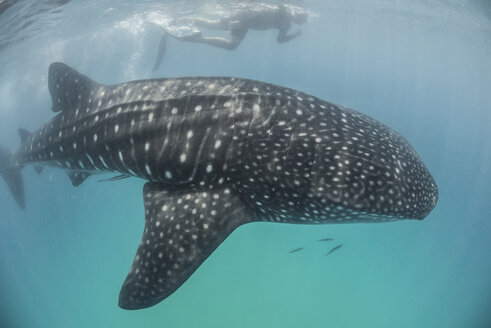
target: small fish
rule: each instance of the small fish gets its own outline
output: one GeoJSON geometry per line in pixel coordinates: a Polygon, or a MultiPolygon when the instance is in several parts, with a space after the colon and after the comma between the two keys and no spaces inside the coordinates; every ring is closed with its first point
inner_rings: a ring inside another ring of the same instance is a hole
{"type": "Polygon", "coordinates": [[[300,251],[304,249],[305,248],[302,247],[298,248],[291,250],[288,254],[294,253],[300,251]]]}
{"type": "Polygon", "coordinates": [[[342,244],[341,244],[339,245],[338,245],[333,248],[327,253],[325,254],[326,256],[332,253],[342,247],[342,244]]]}
{"type": "Polygon", "coordinates": [[[335,239],[331,238],[325,238],[317,240],[323,242],[328,241],[332,241],[335,239]]]}
{"type": "Polygon", "coordinates": [[[111,178],[103,179],[99,180],[99,182],[108,182],[115,181],[127,178],[128,178],[131,176],[124,174],[120,175],[118,175],[111,178]]]}

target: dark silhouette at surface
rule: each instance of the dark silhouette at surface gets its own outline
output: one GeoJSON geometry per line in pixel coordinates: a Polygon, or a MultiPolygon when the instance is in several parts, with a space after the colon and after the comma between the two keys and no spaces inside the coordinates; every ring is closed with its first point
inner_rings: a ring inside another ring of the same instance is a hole
{"type": "Polygon", "coordinates": [[[16,0],[6,0],[4,1],[0,0],[0,15],[17,2],[16,0]]]}

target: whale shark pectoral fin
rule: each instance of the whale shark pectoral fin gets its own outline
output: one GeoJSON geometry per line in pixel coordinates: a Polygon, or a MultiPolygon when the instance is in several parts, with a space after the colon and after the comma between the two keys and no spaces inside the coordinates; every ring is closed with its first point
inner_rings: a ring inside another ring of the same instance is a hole
{"type": "Polygon", "coordinates": [[[160,185],[149,182],[144,185],[145,229],[136,256],[121,290],[119,298],[119,306],[124,309],[138,309],[153,306],[169,296],[186,281],[189,277],[237,226],[250,221],[251,215],[240,198],[227,188],[202,191],[188,189],[184,191],[177,190],[167,191],[160,185]]]}
{"type": "Polygon", "coordinates": [[[50,64],[48,76],[48,86],[52,101],[52,111],[54,112],[75,110],[78,108],[85,108],[89,106],[88,101],[92,98],[91,93],[95,89],[103,86],[88,77],[76,71],[65,64],[58,62],[50,64]]]}
{"type": "Polygon", "coordinates": [[[69,171],[68,173],[67,171],[68,177],[69,177],[71,181],[73,186],[76,187],[83,183],[91,174],[86,172],[76,171],[69,171]]]}

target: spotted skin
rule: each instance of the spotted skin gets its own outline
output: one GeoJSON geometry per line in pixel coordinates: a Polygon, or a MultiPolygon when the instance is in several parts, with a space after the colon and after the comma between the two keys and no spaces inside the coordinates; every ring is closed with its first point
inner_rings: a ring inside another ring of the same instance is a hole
{"type": "Polygon", "coordinates": [[[232,193],[230,188],[205,189],[197,188],[164,188],[158,184],[149,182],[145,185],[143,193],[146,212],[146,221],[144,233],[132,266],[120,293],[120,304],[123,308],[144,307],[157,303],[174,292],[220,244],[236,227],[250,220],[251,214],[241,203],[240,196],[232,193]]]}
{"type": "Polygon", "coordinates": [[[438,189],[431,175],[414,150],[403,137],[381,123],[356,111],[330,103],[298,91],[257,81],[224,77],[195,77],[136,81],[115,85],[101,85],[61,63],[53,63],[49,70],[49,85],[55,116],[34,133],[24,137],[24,142],[12,161],[19,165],[35,162],[66,169],[74,185],[80,185],[89,175],[100,172],[115,172],[144,179],[145,229],[138,251],[120,294],[119,305],[126,309],[145,308],[158,303],[174,292],[236,227],[247,222],[262,221],[314,224],[318,223],[381,222],[402,219],[424,219],[436,204],[438,189]]]}

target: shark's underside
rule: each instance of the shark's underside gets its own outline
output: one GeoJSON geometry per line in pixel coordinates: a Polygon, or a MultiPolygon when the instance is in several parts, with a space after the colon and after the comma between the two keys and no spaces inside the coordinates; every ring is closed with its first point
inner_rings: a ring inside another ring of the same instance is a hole
{"type": "Polygon", "coordinates": [[[20,206],[24,207],[24,192],[20,170],[24,164],[49,165],[65,169],[74,185],[79,185],[90,175],[99,172],[115,172],[148,180],[144,187],[145,229],[135,258],[120,294],[119,305],[127,310],[152,306],[173,293],[235,228],[247,222],[260,221],[300,223],[380,222],[401,219],[424,219],[437,202],[438,191],[434,180],[416,153],[403,137],[379,122],[353,110],[330,103],[298,91],[257,81],[224,77],[198,77],[134,81],[116,85],[101,85],[61,63],[53,63],[49,70],[49,85],[55,117],[31,134],[21,129],[22,146],[13,154],[0,147],[0,172],[20,206]]]}

